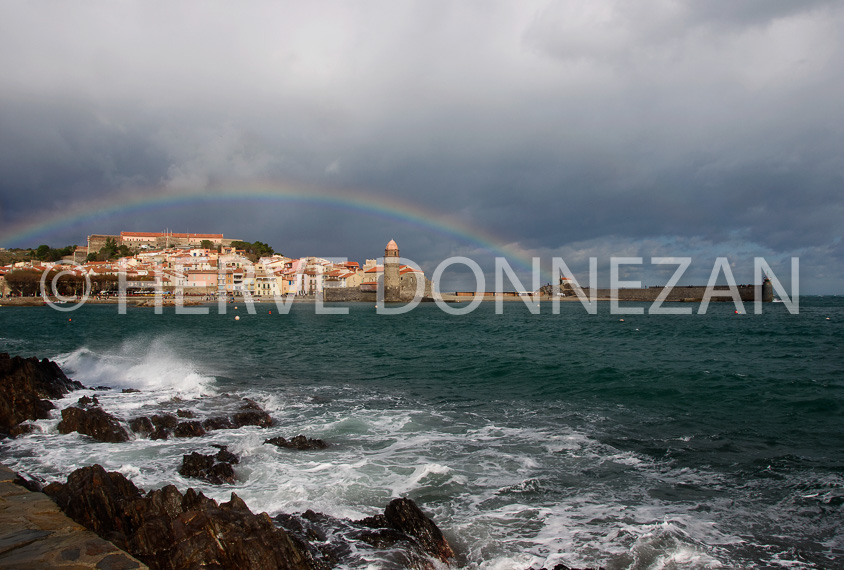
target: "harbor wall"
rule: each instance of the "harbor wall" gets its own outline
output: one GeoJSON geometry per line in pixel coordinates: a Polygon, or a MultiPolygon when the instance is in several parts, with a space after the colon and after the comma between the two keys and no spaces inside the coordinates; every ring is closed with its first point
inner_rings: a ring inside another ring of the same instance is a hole
{"type": "MultiPolygon", "coordinates": [[[[599,299],[616,299],[620,301],[653,302],[664,292],[664,286],[633,289],[597,289],[596,294],[599,299]]],[[[700,302],[704,298],[707,286],[675,286],[669,292],[665,300],[669,302],[700,302]]],[[[767,281],[761,285],[740,285],[736,287],[742,302],[752,302],[756,300],[757,288],[763,302],[773,302],[773,295],[771,283],[767,281]]],[[[711,302],[729,302],[733,300],[728,286],[717,286],[713,288],[715,292],[711,298],[711,302]]],[[[589,296],[590,290],[585,287],[584,292],[589,296]]],[[[566,295],[573,295],[574,293],[570,291],[566,295]]]]}

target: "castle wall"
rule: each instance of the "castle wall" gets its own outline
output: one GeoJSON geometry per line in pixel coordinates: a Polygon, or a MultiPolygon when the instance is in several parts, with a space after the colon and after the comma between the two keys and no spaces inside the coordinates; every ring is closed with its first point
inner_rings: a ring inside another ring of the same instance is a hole
{"type": "Polygon", "coordinates": [[[104,235],[94,234],[88,236],[88,246],[86,255],[99,252],[100,249],[105,246],[107,240],[112,239],[118,246],[122,243],[120,235],[104,235]]]}

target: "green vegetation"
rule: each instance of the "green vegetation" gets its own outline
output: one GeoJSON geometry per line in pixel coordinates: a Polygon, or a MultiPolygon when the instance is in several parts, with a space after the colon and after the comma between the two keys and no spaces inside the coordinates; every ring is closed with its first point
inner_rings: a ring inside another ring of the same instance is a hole
{"type": "Polygon", "coordinates": [[[259,257],[271,256],[275,253],[272,247],[265,243],[258,241],[251,243],[243,241],[231,241],[231,246],[239,250],[243,250],[250,261],[256,261],[259,257]]]}
{"type": "Polygon", "coordinates": [[[42,244],[34,251],[33,256],[40,261],[57,261],[63,258],[63,257],[72,255],[76,247],[71,245],[61,249],[54,249],[47,245],[42,244]]]}
{"type": "Polygon", "coordinates": [[[117,245],[114,239],[108,238],[104,246],[97,253],[89,253],[85,261],[107,261],[130,256],[134,253],[125,245],[117,245]]]}
{"type": "Polygon", "coordinates": [[[76,245],[69,245],[63,248],[59,249],[52,248],[46,244],[42,244],[35,249],[30,249],[25,255],[30,259],[35,259],[40,261],[49,262],[59,261],[64,257],[73,255],[76,248],[76,245]]]}

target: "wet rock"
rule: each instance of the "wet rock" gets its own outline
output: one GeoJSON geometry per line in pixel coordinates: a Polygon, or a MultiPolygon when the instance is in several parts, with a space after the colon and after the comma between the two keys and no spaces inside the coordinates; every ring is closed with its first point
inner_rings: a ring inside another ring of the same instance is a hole
{"type": "Polygon", "coordinates": [[[175,437],[198,437],[204,435],[206,432],[199,421],[189,421],[185,422],[179,422],[172,432],[175,437]]]}
{"type": "Polygon", "coordinates": [[[151,416],[151,421],[154,427],[155,428],[149,438],[155,440],[162,439],[168,439],[174,429],[179,425],[179,421],[177,417],[171,414],[161,414],[151,416]]]}
{"type": "Polygon", "coordinates": [[[179,421],[177,417],[171,414],[159,414],[151,416],[151,420],[153,424],[156,428],[160,428],[173,429],[178,425],[179,421]]]}
{"type": "Polygon", "coordinates": [[[149,439],[154,440],[167,440],[171,434],[171,430],[164,428],[157,428],[149,435],[149,439]]]}
{"type": "Polygon", "coordinates": [[[206,455],[194,452],[189,455],[184,455],[182,465],[178,471],[182,476],[202,479],[213,484],[235,483],[236,478],[231,464],[237,464],[239,460],[236,455],[228,451],[224,447],[216,455],[206,455]]]}
{"type": "Polygon", "coordinates": [[[150,419],[144,415],[140,417],[134,418],[129,421],[129,426],[132,431],[139,434],[146,435],[150,434],[154,432],[155,428],[150,419]]]}
{"type": "Polygon", "coordinates": [[[223,445],[212,445],[215,447],[219,449],[219,450],[215,457],[218,461],[222,461],[227,462],[233,464],[239,464],[239,459],[234,453],[227,451],[227,446],[223,445]]]}
{"type": "Polygon", "coordinates": [[[214,417],[204,420],[202,423],[203,428],[207,431],[223,429],[231,429],[234,427],[230,419],[226,417],[214,417]]]}
{"type": "Polygon", "coordinates": [[[454,557],[454,552],[440,530],[432,520],[427,517],[411,499],[402,498],[392,500],[387,506],[383,515],[369,517],[358,522],[363,525],[383,531],[376,534],[361,538],[368,542],[377,540],[382,548],[400,537],[392,531],[398,531],[413,538],[415,543],[428,555],[448,564],[449,559],[454,557]]]}
{"type": "Polygon", "coordinates": [[[244,399],[245,403],[241,406],[240,411],[234,414],[231,421],[232,425],[237,428],[249,425],[255,425],[263,428],[270,427],[273,421],[269,414],[264,410],[255,401],[248,399],[244,399]]]}
{"type": "Polygon", "coordinates": [[[123,442],[129,440],[129,435],[116,418],[98,407],[85,409],[72,406],[62,410],[62,419],[57,428],[60,433],[66,434],[75,431],[87,435],[104,442],[123,442]]]}
{"type": "Polygon", "coordinates": [[[411,500],[397,499],[390,503],[384,513],[359,521],[343,520],[309,510],[299,515],[280,514],[274,518],[277,524],[309,546],[314,557],[329,566],[404,568],[416,570],[434,570],[442,567],[441,562],[448,564],[455,554],[435,524],[423,514],[411,500]]]}
{"type": "Polygon", "coordinates": [[[325,441],[318,439],[307,438],[303,435],[298,435],[288,440],[282,437],[277,437],[264,440],[263,444],[271,444],[280,447],[301,450],[318,450],[325,449],[329,446],[325,441]]]}
{"type": "Polygon", "coordinates": [[[245,410],[257,410],[261,411],[262,409],[258,403],[253,400],[249,398],[244,398],[241,400],[245,403],[242,404],[240,409],[245,410]]]}
{"type": "Polygon", "coordinates": [[[35,431],[35,425],[28,423],[24,423],[16,425],[9,429],[9,436],[14,438],[15,437],[32,433],[35,431]]]}
{"type": "Polygon", "coordinates": [[[84,396],[80,397],[77,401],[78,405],[83,407],[92,406],[99,406],[99,401],[96,395],[92,396],[94,397],[84,396]]]}
{"type": "Polygon", "coordinates": [[[182,418],[191,419],[195,418],[195,413],[190,410],[178,409],[176,413],[178,417],[182,418]]]}
{"type": "Polygon", "coordinates": [[[189,488],[183,495],[171,485],[144,495],[120,473],[107,473],[99,464],[72,472],[66,484],[52,483],[45,490],[71,518],[122,548],[153,568],[180,570],[190,568],[229,568],[248,569],[283,568],[293,570],[309,570],[321,568],[310,555],[305,545],[285,531],[274,526],[266,513],[254,515],[234,492],[229,502],[220,504],[189,488]]]}
{"type": "Polygon", "coordinates": [[[40,361],[34,358],[11,357],[6,353],[0,353],[0,418],[0,432],[7,433],[14,426],[24,421],[49,418],[49,411],[55,407],[48,399],[60,398],[70,391],[83,388],[83,384],[68,379],[56,364],[46,359],[40,361]]]}
{"type": "Polygon", "coordinates": [[[26,489],[33,492],[40,492],[43,490],[43,486],[41,482],[37,480],[33,479],[28,479],[24,477],[19,474],[15,474],[16,476],[11,482],[26,489]]]}
{"type": "Polygon", "coordinates": [[[123,390],[122,388],[122,393],[126,394],[131,393],[138,393],[142,392],[138,389],[130,388],[124,388],[123,390]]]}
{"type": "MultiPolygon", "coordinates": [[[[273,519],[277,525],[306,545],[312,557],[326,568],[336,568],[343,562],[349,567],[357,567],[362,566],[356,562],[363,562],[347,540],[343,539],[343,534],[347,529],[348,522],[309,510],[300,515],[278,514],[273,519]]],[[[378,567],[370,563],[369,567],[378,567]]]]}

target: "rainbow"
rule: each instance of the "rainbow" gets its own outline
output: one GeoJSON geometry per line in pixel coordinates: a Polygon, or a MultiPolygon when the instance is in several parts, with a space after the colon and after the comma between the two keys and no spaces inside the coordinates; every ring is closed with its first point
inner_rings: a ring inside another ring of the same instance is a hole
{"type": "Polygon", "coordinates": [[[261,183],[248,186],[227,186],[201,192],[191,191],[168,191],[153,189],[75,204],[71,209],[54,214],[40,217],[36,220],[7,225],[0,229],[0,244],[33,244],[37,241],[46,241],[51,235],[77,227],[88,233],[97,223],[111,218],[192,205],[217,204],[303,204],[343,210],[399,222],[437,233],[505,258],[527,272],[531,272],[532,260],[511,246],[503,243],[494,236],[463,221],[414,204],[383,196],[376,197],[361,191],[333,191],[313,188],[298,184],[261,183]]]}

